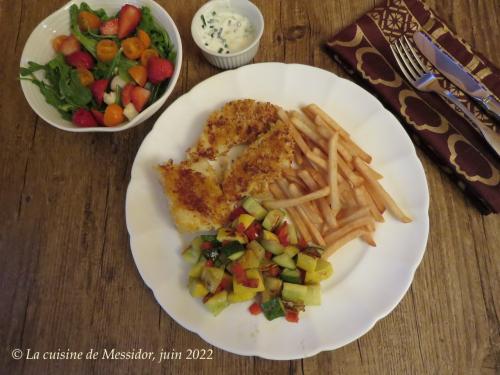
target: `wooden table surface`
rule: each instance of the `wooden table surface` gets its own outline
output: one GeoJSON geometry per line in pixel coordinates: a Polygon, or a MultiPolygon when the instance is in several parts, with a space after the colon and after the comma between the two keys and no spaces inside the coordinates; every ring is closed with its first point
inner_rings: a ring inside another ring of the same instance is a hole
{"type": "MultiPolygon", "coordinates": [[[[26,351],[101,351],[105,348],[126,351],[141,348],[145,351],[203,349],[211,347],[196,335],[182,328],[164,313],[140,277],[131,255],[125,222],[124,201],[132,163],[139,146],[154,124],[157,115],[142,125],[124,132],[108,134],[74,134],[55,129],[36,116],[23,97],[17,77],[19,60],[26,39],[40,21],[64,4],[65,0],[23,1],[0,0],[0,50],[3,54],[0,81],[3,85],[0,91],[0,312],[0,374],[154,374],[158,373],[245,374],[498,374],[500,370],[500,216],[481,216],[456,187],[419,151],[430,189],[430,235],[426,253],[409,291],[394,311],[360,339],[340,349],[302,360],[280,362],[234,355],[214,348],[213,360],[171,360],[160,364],[142,360],[46,360],[26,359],[26,351]],[[12,350],[23,349],[24,359],[12,360],[12,350]]],[[[276,61],[314,65],[345,76],[344,71],[320,49],[324,40],[374,6],[377,0],[255,0],[265,18],[266,28],[256,61],[276,61]]],[[[496,0],[427,0],[428,4],[453,28],[476,48],[500,66],[500,2],[496,0]]],[[[190,36],[190,19],[203,1],[159,1],[168,11],[178,26],[183,41],[184,59],[180,78],[167,105],[200,82],[219,72],[205,62],[190,36]]]]}

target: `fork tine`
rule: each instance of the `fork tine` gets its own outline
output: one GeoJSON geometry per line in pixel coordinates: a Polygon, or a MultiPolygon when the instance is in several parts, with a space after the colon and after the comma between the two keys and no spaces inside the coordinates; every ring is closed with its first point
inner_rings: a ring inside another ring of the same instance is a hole
{"type": "Polygon", "coordinates": [[[401,46],[404,50],[407,58],[409,62],[412,66],[418,75],[418,76],[422,76],[425,72],[425,69],[422,70],[421,66],[419,66],[415,60],[416,60],[416,55],[412,49],[407,38],[404,38],[404,37],[399,39],[401,46]]]}
{"type": "Polygon", "coordinates": [[[428,69],[418,55],[406,35],[404,35],[404,40],[405,40],[408,47],[414,57],[415,61],[420,65],[420,67],[424,73],[427,72],[428,69]]]}
{"type": "Polygon", "coordinates": [[[402,61],[402,57],[400,57],[399,53],[394,44],[391,44],[390,47],[397,62],[400,68],[400,69],[406,78],[406,79],[412,83],[414,80],[407,71],[402,61]]]}
{"type": "Polygon", "coordinates": [[[419,74],[415,71],[411,63],[409,63],[409,59],[404,48],[403,48],[400,40],[398,39],[394,44],[405,67],[409,75],[413,77],[413,80],[417,80],[419,78],[419,74]]]}

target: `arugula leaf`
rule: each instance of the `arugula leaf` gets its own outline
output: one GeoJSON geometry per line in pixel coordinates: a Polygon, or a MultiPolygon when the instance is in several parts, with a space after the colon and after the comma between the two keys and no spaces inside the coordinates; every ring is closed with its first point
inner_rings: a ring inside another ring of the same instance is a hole
{"type": "Polygon", "coordinates": [[[78,23],[78,16],[79,10],[77,5],[73,4],[69,9],[70,13],[70,17],[71,31],[72,33],[84,47],[87,50],[96,58],[96,52],[97,40],[89,37],[83,34],[80,29],[78,23]]]}
{"type": "Polygon", "coordinates": [[[72,69],[63,76],[59,82],[59,91],[63,96],[69,103],[74,104],[79,107],[84,107],[91,102],[92,98],[92,94],[90,90],[82,85],[79,79],[78,73],[76,70],[72,69]]]}
{"type": "Polygon", "coordinates": [[[133,66],[137,65],[139,64],[135,61],[126,58],[120,60],[117,66],[118,66],[118,73],[119,75],[124,81],[129,82],[132,80],[131,76],[129,75],[128,70],[133,66]]]}
{"type": "Polygon", "coordinates": [[[147,7],[142,7],[141,10],[142,15],[141,17],[141,21],[138,27],[148,33],[151,39],[152,44],[162,57],[167,58],[171,60],[175,60],[176,55],[173,44],[167,32],[156,21],[153,17],[149,8],[147,7]]]}

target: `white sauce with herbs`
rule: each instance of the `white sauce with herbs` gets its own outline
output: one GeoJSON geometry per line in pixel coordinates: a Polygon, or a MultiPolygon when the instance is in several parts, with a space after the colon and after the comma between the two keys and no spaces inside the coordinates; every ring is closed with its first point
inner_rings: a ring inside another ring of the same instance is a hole
{"type": "Polygon", "coordinates": [[[221,54],[231,54],[242,50],[246,48],[254,41],[255,35],[255,31],[253,26],[248,18],[242,15],[237,13],[229,7],[222,7],[214,9],[207,13],[201,15],[198,24],[198,33],[201,41],[205,48],[213,52],[221,54]]]}

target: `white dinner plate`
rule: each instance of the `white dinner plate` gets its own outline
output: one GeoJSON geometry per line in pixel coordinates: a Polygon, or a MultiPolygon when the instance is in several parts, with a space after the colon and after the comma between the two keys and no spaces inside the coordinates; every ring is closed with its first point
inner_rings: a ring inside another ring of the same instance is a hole
{"type": "Polygon", "coordinates": [[[140,274],[164,310],[183,327],[196,333],[210,344],[236,354],[258,356],[269,359],[289,360],[311,356],[321,351],[338,348],[360,337],[372,328],[376,322],[394,309],[408,289],[425,250],[428,234],[428,215],[429,195],[424,171],[410,139],[394,116],[386,110],[376,98],[355,84],[324,70],[304,65],[291,65],[279,63],[261,63],[218,74],[204,81],[174,102],[160,117],[140,147],[133,165],[126,200],[126,218],[132,253],[140,274]],[[191,297],[187,289],[188,266],[179,255],[185,245],[184,240],[177,231],[168,210],[167,198],[163,194],[154,166],[171,158],[178,162],[185,158],[185,152],[197,139],[209,114],[228,101],[241,98],[251,98],[274,103],[290,110],[314,102],[321,106],[349,132],[354,140],[374,157],[372,166],[386,177],[380,182],[413,219],[413,223],[403,224],[386,212],[384,224],[378,224],[375,236],[377,247],[372,248],[359,240],[353,241],[335,253],[330,259],[335,271],[333,276],[322,284],[322,306],[307,307],[306,313],[301,313],[298,325],[282,319],[267,321],[263,315],[253,316],[248,311],[249,302],[232,305],[215,318],[206,310],[200,301],[191,297]]]}

